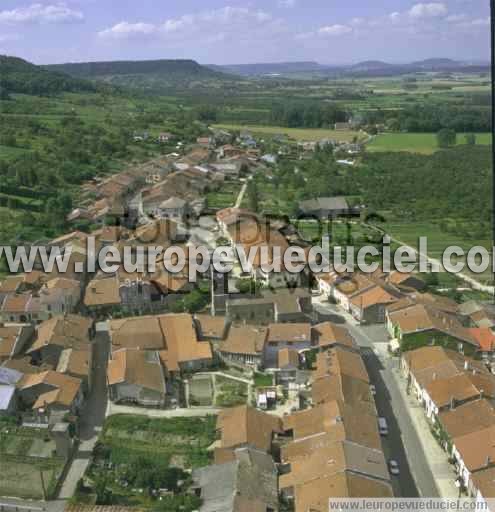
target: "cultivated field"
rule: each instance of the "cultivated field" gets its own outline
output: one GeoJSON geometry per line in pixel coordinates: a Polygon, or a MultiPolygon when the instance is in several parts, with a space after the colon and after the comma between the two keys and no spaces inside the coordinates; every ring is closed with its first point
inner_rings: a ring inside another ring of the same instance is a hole
{"type": "Polygon", "coordinates": [[[0,429],[0,495],[16,497],[27,499],[41,499],[52,497],[65,464],[64,460],[54,456],[55,444],[47,435],[46,431],[9,426],[0,429]]]}
{"type": "Polygon", "coordinates": [[[356,138],[360,139],[364,138],[363,133],[355,131],[347,130],[317,129],[291,128],[276,126],[237,125],[231,124],[219,124],[213,126],[216,128],[231,130],[247,131],[258,134],[266,134],[267,136],[280,135],[286,135],[291,138],[298,141],[317,141],[325,139],[331,139],[346,142],[351,142],[356,138]]]}
{"type": "MultiPolygon", "coordinates": [[[[406,151],[424,154],[431,154],[438,149],[436,134],[432,133],[389,133],[379,135],[371,142],[367,146],[368,151],[406,151]]],[[[489,145],[491,142],[491,135],[487,133],[476,134],[476,143],[482,145],[489,145]]],[[[457,145],[465,144],[465,134],[458,134],[457,139],[457,145]]]]}

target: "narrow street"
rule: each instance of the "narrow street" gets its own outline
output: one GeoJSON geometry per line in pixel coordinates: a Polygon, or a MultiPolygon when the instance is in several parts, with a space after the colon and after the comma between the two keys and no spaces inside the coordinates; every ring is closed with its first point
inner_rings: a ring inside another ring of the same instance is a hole
{"type": "Polygon", "coordinates": [[[87,398],[84,408],[81,412],[80,433],[80,444],[77,452],[74,457],[59,494],[59,499],[69,499],[74,495],[78,482],[84,474],[90,462],[92,453],[105,419],[107,407],[107,391],[106,372],[109,348],[109,336],[102,324],[98,324],[94,342],[93,375],[91,390],[87,398]]]}
{"type": "MultiPolygon", "coordinates": [[[[392,477],[395,495],[403,497],[440,497],[447,493],[438,491],[438,476],[446,477],[451,481],[451,475],[439,474],[438,459],[431,456],[431,448],[436,442],[430,432],[418,427],[418,423],[412,415],[411,403],[400,389],[400,381],[398,360],[388,355],[387,346],[387,335],[384,326],[359,326],[352,317],[336,306],[321,301],[319,297],[315,299],[315,307],[328,315],[332,315],[335,321],[347,327],[361,348],[364,361],[371,380],[376,389],[375,400],[378,414],[387,420],[389,435],[382,437],[384,453],[388,460],[393,459],[399,463],[400,477],[392,477]]],[[[447,465],[446,456],[442,453],[447,465]]],[[[420,409],[419,414],[424,415],[420,409]]]]}

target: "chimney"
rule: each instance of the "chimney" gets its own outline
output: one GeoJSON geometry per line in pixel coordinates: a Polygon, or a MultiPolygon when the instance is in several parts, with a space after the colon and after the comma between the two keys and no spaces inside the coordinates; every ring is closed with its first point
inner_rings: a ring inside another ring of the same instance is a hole
{"type": "Polygon", "coordinates": [[[450,403],[450,410],[454,410],[455,408],[455,397],[453,396],[451,396],[450,403]]]}

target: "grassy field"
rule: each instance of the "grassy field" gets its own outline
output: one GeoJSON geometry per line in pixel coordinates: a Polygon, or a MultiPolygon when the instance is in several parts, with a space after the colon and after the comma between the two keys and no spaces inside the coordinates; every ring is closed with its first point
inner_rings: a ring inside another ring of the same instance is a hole
{"type": "Polygon", "coordinates": [[[275,126],[238,125],[228,124],[219,124],[213,126],[216,128],[231,130],[242,130],[249,131],[256,134],[264,134],[268,136],[283,134],[297,141],[316,141],[324,139],[334,139],[339,141],[348,142],[352,141],[355,137],[362,138],[363,134],[356,131],[346,130],[338,131],[330,129],[317,129],[291,128],[275,126]]]}
{"type": "Polygon", "coordinates": [[[220,190],[212,191],[207,194],[207,204],[209,208],[217,209],[221,209],[234,206],[235,204],[241,188],[238,183],[224,183],[220,190]]]}
{"type": "MultiPolygon", "coordinates": [[[[491,245],[491,240],[467,240],[442,231],[437,224],[422,222],[416,223],[386,223],[379,226],[394,238],[412,247],[417,248],[419,243],[419,237],[427,237],[427,242],[428,256],[437,259],[441,259],[443,253],[446,248],[450,246],[460,246],[466,253],[472,246],[482,246],[486,248],[490,251],[491,245]]],[[[484,274],[479,274],[471,273],[467,267],[465,273],[471,275],[480,282],[485,282],[493,279],[493,275],[489,268],[484,274]]]]}
{"type": "MultiPolygon", "coordinates": [[[[372,142],[367,145],[368,151],[406,151],[424,154],[433,154],[438,148],[436,134],[430,133],[388,133],[386,134],[378,135],[372,142]]],[[[491,135],[487,133],[476,134],[476,143],[482,145],[487,145],[491,144],[491,135]]],[[[457,135],[457,144],[465,144],[465,137],[462,133],[457,135]]]]}

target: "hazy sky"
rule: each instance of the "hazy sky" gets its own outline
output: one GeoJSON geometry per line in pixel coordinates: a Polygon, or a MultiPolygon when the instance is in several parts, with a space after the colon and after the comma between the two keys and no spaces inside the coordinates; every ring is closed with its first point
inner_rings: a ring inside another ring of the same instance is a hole
{"type": "Polygon", "coordinates": [[[97,60],[173,58],[191,58],[203,63],[236,63],[313,60],[323,63],[348,63],[374,59],[403,62],[431,57],[448,57],[467,60],[488,59],[490,54],[489,33],[489,0],[442,0],[422,3],[414,0],[125,0],[33,0],[0,0],[0,53],[20,56],[37,63],[97,60]]]}

